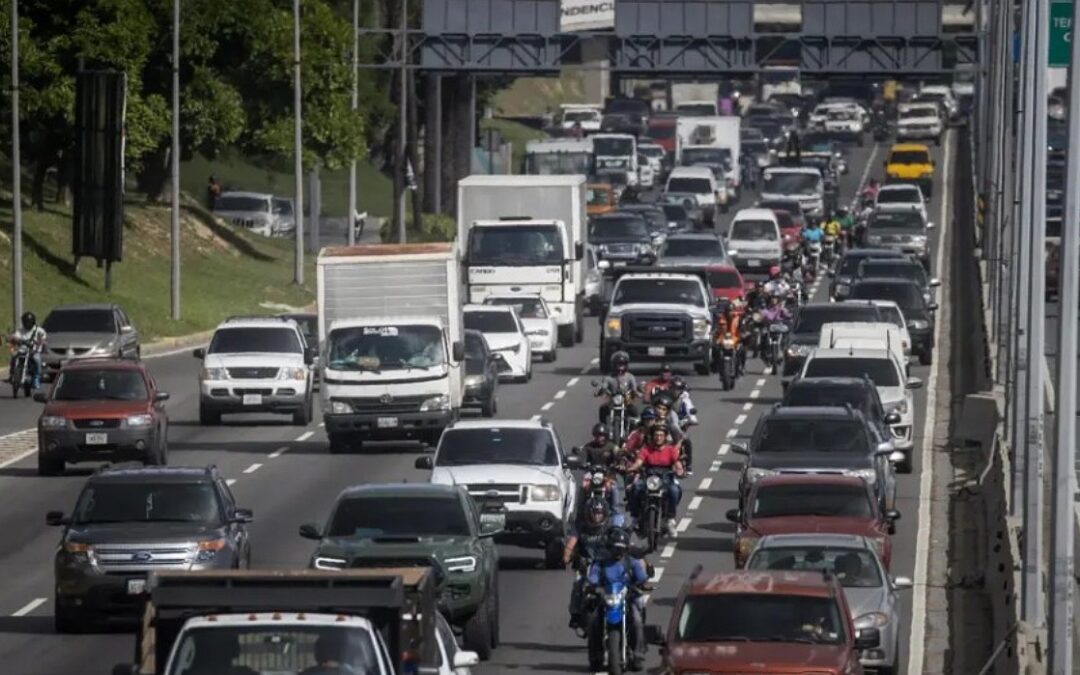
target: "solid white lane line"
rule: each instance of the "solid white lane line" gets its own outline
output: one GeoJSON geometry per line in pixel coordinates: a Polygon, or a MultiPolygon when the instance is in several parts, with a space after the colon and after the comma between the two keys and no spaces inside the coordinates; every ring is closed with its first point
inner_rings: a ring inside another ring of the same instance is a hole
{"type": "Polygon", "coordinates": [[[688,529],[692,522],[692,519],[689,517],[685,517],[681,519],[676,528],[676,532],[681,533],[685,532],[688,529]]]}
{"type": "Polygon", "coordinates": [[[275,458],[279,457],[283,454],[288,451],[289,447],[287,446],[282,446],[274,451],[267,456],[270,458],[275,458]]]}
{"type": "Polygon", "coordinates": [[[658,583],[662,577],[664,572],[664,567],[660,566],[654,568],[654,573],[651,580],[654,584],[658,583]]]}
{"type": "Polygon", "coordinates": [[[693,497],[688,506],[688,511],[695,511],[700,507],[703,500],[702,495],[693,497]]]}
{"type": "Polygon", "coordinates": [[[738,434],[738,429],[736,428],[732,428],[726,434],[727,438],[733,438],[737,436],[738,434]]]}
{"type": "Polygon", "coordinates": [[[711,462],[709,472],[718,472],[721,467],[722,462],[718,460],[711,462]]]}
{"type": "Polygon", "coordinates": [[[572,377],[567,383],[566,387],[571,387],[576,385],[579,382],[580,378],[578,377],[572,377]]]}
{"type": "Polygon", "coordinates": [[[701,480],[698,490],[703,491],[707,490],[711,487],[712,481],[712,477],[707,477],[701,480]]]}
{"type": "Polygon", "coordinates": [[[755,386],[758,387],[762,387],[766,385],[767,381],[765,378],[762,378],[758,379],[755,386]]]}
{"type": "Polygon", "coordinates": [[[298,442],[304,442],[310,438],[314,435],[314,431],[306,431],[299,436],[296,440],[298,442]]]}
{"type": "Polygon", "coordinates": [[[744,404],[743,409],[745,411],[750,411],[753,407],[753,403],[748,402],[744,404]]]}
{"type": "Polygon", "coordinates": [[[228,478],[230,479],[226,479],[226,485],[231,487],[233,485],[237,482],[237,479],[233,478],[228,478]]]}
{"type": "Polygon", "coordinates": [[[564,389],[557,391],[554,395],[554,399],[557,400],[561,399],[566,395],[566,391],[564,389]]]}
{"type": "Polygon", "coordinates": [[[756,389],[750,393],[750,398],[753,399],[757,399],[760,395],[760,390],[756,389]]]}
{"type": "Polygon", "coordinates": [[[676,548],[675,544],[669,542],[661,552],[660,557],[665,559],[673,556],[675,552],[676,548]]]}
{"type": "Polygon", "coordinates": [[[245,469],[244,469],[242,473],[249,474],[253,473],[263,466],[261,463],[254,463],[245,469]]]}
{"type": "Polygon", "coordinates": [[[547,411],[551,409],[553,407],[554,403],[550,401],[542,405],[541,408],[542,411],[547,411]]]}
{"type": "Polygon", "coordinates": [[[734,422],[735,426],[740,426],[746,421],[747,417],[745,414],[740,414],[735,418],[734,422]]]}
{"type": "Polygon", "coordinates": [[[42,605],[47,602],[47,598],[40,597],[34,599],[13,613],[11,616],[16,617],[21,617],[29,614],[42,605]]]}
{"type": "MultiPolygon", "coordinates": [[[[925,656],[924,652],[927,615],[927,593],[929,544],[932,525],[930,518],[933,478],[933,448],[936,419],[936,397],[937,375],[940,360],[936,360],[931,370],[926,387],[925,419],[921,455],[921,473],[919,485],[917,531],[914,573],[914,591],[912,601],[912,617],[909,641],[908,675],[922,675],[925,656]]],[[[942,184],[939,219],[940,226],[934,270],[940,275],[944,258],[944,250],[947,243],[948,215],[951,133],[946,132],[944,148],[942,184]]],[[[940,354],[941,322],[936,322],[934,333],[934,351],[940,354]]]]}

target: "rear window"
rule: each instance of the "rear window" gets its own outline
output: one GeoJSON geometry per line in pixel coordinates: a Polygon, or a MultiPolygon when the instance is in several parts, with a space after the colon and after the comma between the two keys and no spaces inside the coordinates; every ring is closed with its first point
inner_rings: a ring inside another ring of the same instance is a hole
{"type": "Polygon", "coordinates": [[[776,225],[774,222],[766,220],[738,220],[732,223],[729,234],[730,239],[736,240],[753,241],[759,240],[770,241],[774,241],[778,240],[778,234],[776,225]]]}
{"type": "Polygon", "coordinates": [[[812,358],[806,367],[803,377],[851,377],[860,378],[867,375],[878,387],[895,387],[900,386],[900,375],[893,361],[887,358],[839,357],[823,357],[821,358],[812,358]]]}
{"type": "Polygon", "coordinates": [[[711,182],[705,178],[676,177],[669,180],[666,188],[670,192],[693,194],[707,194],[712,192],[712,187],[711,182]]]}
{"type": "Polygon", "coordinates": [[[766,420],[757,440],[756,453],[828,453],[866,455],[870,452],[861,422],[850,418],[839,419],[821,418],[815,419],[803,418],[775,417],[766,420]]]}
{"type": "Polygon", "coordinates": [[[56,310],[49,314],[42,325],[46,332],[51,334],[84,332],[89,333],[111,333],[116,331],[114,315],[112,310],[102,309],[91,309],[79,310],[56,310]]]}
{"type": "Polygon", "coordinates": [[[890,156],[889,163],[894,164],[929,164],[931,160],[927,151],[923,150],[907,150],[905,151],[894,151],[890,156]]]}
{"type": "Polygon", "coordinates": [[[915,204],[921,202],[921,194],[919,188],[914,185],[909,187],[899,188],[881,189],[878,194],[877,199],[877,204],[889,204],[896,203],[915,204]]]}
{"type": "Polygon", "coordinates": [[[719,240],[695,238],[693,239],[671,238],[666,241],[662,251],[662,257],[720,257],[723,252],[719,240]]]}
{"type": "Polygon", "coordinates": [[[839,304],[816,305],[803,308],[797,315],[794,332],[799,333],[819,333],[824,323],[851,322],[875,322],[880,319],[875,307],[865,305],[859,306],[839,304]]]}
{"type": "Polygon", "coordinates": [[[838,484],[829,485],[815,482],[811,484],[795,484],[762,486],[756,492],[751,507],[751,517],[760,518],[791,516],[807,516],[871,518],[874,513],[867,490],[860,485],[838,484]]]}
{"type": "Polygon", "coordinates": [[[894,302],[906,312],[923,308],[923,297],[921,292],[914,283],[894,283],[862,282],[857,284],[852,288],[851,299],[878,300],[889,300],[894,302]]]}
{"type": "Polygon", "coordinates": [[[513,316],[510,312],[500,311],[469,311],[464,314],[464,324],[466,329],[479,331],[483,333],[518,333],[518,328],[513,316]]]}
{"type": "Polygon", "coordinates": [[[679,641],[695,643],[742,642],[823,644],[840,645],[846,640],[846,618],[841,616],[836,599],[814,595],[751,593],[709,593],[687,597],[681,609],[677,625],[677,632],[679,641]]]}
{"type": "Polygon", "coordinates": [[[470,536],[469,525],[460,501],[456,496],[427,496],[411,495],[407,497],[370,496],[345,499],[337,505],[327,533],[327,537],[346,537],[359,539],[392,536],[470,536]]]}
{"type": "Polygon", "coordinates": [[[924,268],[918,263],[866,261],[859,268],[859,276],[864,278],[875,277],[902,278],[914,281],[922,285],[927,282],[924,268]]]}
{"type": "Polygon", "coordinates": [[[887,251],[875,252],[871,255],[861,255],[849,254],[844,256],[841,260],[840,266],[838,270],[838,274],[849,276],[853,276],[862,262],[870,258],[899,258],[903,256],[901,252],[887,251]]]}

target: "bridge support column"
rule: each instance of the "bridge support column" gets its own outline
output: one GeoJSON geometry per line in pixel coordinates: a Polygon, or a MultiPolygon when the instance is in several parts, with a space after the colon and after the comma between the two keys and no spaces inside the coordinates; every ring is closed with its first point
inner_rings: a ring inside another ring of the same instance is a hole
{"type": "Polygon", "coordinates": [[[584,101],[592,103],[602,103],[611,90],[610,61],[608,51],[607,38],[594,38],[583,41],[581,48],[581,60],[584,67],[584,101]]]}

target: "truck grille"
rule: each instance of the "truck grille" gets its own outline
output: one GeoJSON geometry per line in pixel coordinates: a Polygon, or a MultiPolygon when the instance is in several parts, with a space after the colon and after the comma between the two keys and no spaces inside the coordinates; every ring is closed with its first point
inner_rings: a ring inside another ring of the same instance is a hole
{"type": "Polygon", "coordinates": [[[63,356],[69,353],[73,355],[83,355],[90,351],[90,348],[86,347],[73,347],[71,348],[55,348],[49,349],[52,353],[63,356]]]}
{"type": "Polygon", "coordinates": [[[272,379],[278,377],[279,368],[241,367],[234,368],[227,368],[228,375],[234,379],[272,379]]]}
{"type": "Polygon", "coordinates": [[[671,343],[688,341],[692,335],[688,320],[684,317],[657,315],[629,315],[627,323],[626,336],[629,340],[653,343],[671,343]]]}
{"type": "Polygon", "coordinates": [[[118,418],[116,419],[95,419],[73,420],[73,424],[76,429],[89,429],[93,430],[100,429],[112,429],[119,428],[122,420],[118,418]]]}
{"type": "Polygon", "coordinates": [[[382,397],[369,397],[348,399],[348,402],[352,405],[354,412],[364,414],[398,414],[419,412],[422,402],[428,398],[425,394],[420,396],[382,397]]]}
{"type": "Polygon", "coordinates": [[[192,546],[185,544],[113,544],[94,548],[94,554],[100,567],[107,572],[137,571],[150,569],[173,568],[187,568],[192,551],[192,546]]]}
{"type": "Polygon", "coordinates": [[[495,501],[506,504],[524,504],[526,500],[525,486],[514,484],[507,484],[489,483],[487,484],[473,484],[465,486],[469,493],[474,499],[479,499],[495,501]]]}

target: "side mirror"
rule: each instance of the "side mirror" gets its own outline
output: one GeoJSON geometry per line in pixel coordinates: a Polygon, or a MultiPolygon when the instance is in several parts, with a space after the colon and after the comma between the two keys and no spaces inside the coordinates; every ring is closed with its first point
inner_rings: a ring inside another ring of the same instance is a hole
{"type": "Polygon", "coordinates": [[[913,582],[911,578],[902,576],[899,576],[893,579],[893,588],[897,590],[904,590],[909,589],[913,587],[913,582]]]}
{"type": "Polygon", "coordinates": [[[314,348],[309,347],[304,349],[304,363],[309,366],[313,364],[317,353],[314,348]]]}
{"type": "Polygon", "coordinates": [[[33,394],[33,401],[40,403],[47,403],[48,399],[48,394],[43,392],[38,392],[33,394]]]}
{"type": "Polygon", "coordinates": [[[610,269],[611,265],[610,261],[602,259],[597,262],[596,267],[601,270],[605,270],[610,269]]]}
{"type": "Polygon", "coordinates": [[[742,455],[748,457],[750,454],[748,448],[744,444],[732,443],[730,446],[731,451],[736,454],[742,455]]]}
{"type": "Polygon", "coordinates": [[[575,453],[579,451],[576,447],[574,450],[575,454],[568,455],[564,461],[564,465],[571,470],[579,470],[584,468],[584,464],[580,456],[575,453]]]}
{"type": "Polygon", "coordinates": [[[47,526],[63,526],[68,524],[68,519],[64,517],[64,513],[61,511],[48,511],[45,518],[47,526]]]}
{"type": "Polygon", "coordinates": [[[433,470],[433,457],[429,455],[425,455],[417,458],[414,463],[414,468],[422,470],[433,470]]]}
{"type": "Polygon", "coordinates": [[[479,665],[480,660],[478,654],[473,651],[459,651],[455,653],[452,664],[453,668],[462,668],[475,666],[479,665]]]}
{"type": "Polygon", "coordinates": [[[880,631],[876,628],[865,628],[858,631],[854,642],[854,648],[857,652],[875,648],[880,644],[880,631]]]}
{"type": "Polygon", "coordinates": [[[663,647],[666,642],[665,637],[659,626],[653,625],[646,625],[644,628],[645,639],[647,644],[663,647]]]}
{"type": "Polygon", "coordinates": [[[456,362],[462,362],[465,358],[465,349],[462,341],[455,341],[452,345],[451,352],[452,360],[456,362]]]}
{"type": "Polygon", "coordinates": [[[906,385],[907,389],[918,389],[922,388],[923,384],[923,380],[919,378],[915,377],[907,378],[906,385]]]}
{"type": "Polygon", "coordinates": [[[252,522],[254,518],[252,510],[247,508],[235,508],[232,521],[239,524],[248,524],[252,522]]]}
{"type": "Polygon", "coordinates": [[[901,421],[901,417],[899,413],[895,411],[891,411],[885,416],[884,420],[886,424],[891,425],[899,424],[901,421]]]}
{"type": "Polygon", "coordinates": [[[299,534],[302,538],[314,540],[322,540],[322,535],[318,527],[315,524],[307,523],[300,526],[299,530],[299,534]]]}
{"type": "Polygon", "coordinates": [[[933,288],[936,287],[940,287],[941,283],[941,281],[937,278],[931,278],[929,282],[929,287],[933,288]]]}
{"type": "Polygon", "coordinates": [[[892,522],[901,519],[901,513],[897,510],[891,509],[885,511],[884,514],[885,519],[892,522]]]}
{"type": "Polygon", "coordinates": [[[120,327],[120,334],[130,334],[135,332],[134,326],[129,325],[125,325],[120,327]]]}
{"type": "Polygon", "coordinates": [[[741,521],[740,513],[738,509],[730,509],[726,512],[725,516],[728,521],[732,523],[739,524],[741,521]]]}
{"type": "Polygon", "coordinates": [[[575,260],[580,260],[584,258],[584,246],[583,242],[579,242],[575,243],[574,252],[575,260]]]}
{"type": "Polygon", "coordinates": [[[206,355],[206,350],[203,348],[196,348],[192,353],[194,358],[199,359],[204,359],[206,355]]]}
{"type": "Polygon", "coordinates": [[[932,302],[927,305],[927,310],[931,312],[937,311],[939,308],[939,304],[936,302],[932,302]]]}
{"type": "Polygon", "coordinates": [[[170,394],[167,392],[159,391],[154,394],[154,402],[162,402],[166,401],[170,399],[170,394]]]}
{"type": "Polygon", "coordinates": [[[895,449],[892,443],[887,441],[878,444],[875,451],[875,455],[891,455],[895,450],[895,449]]]}

